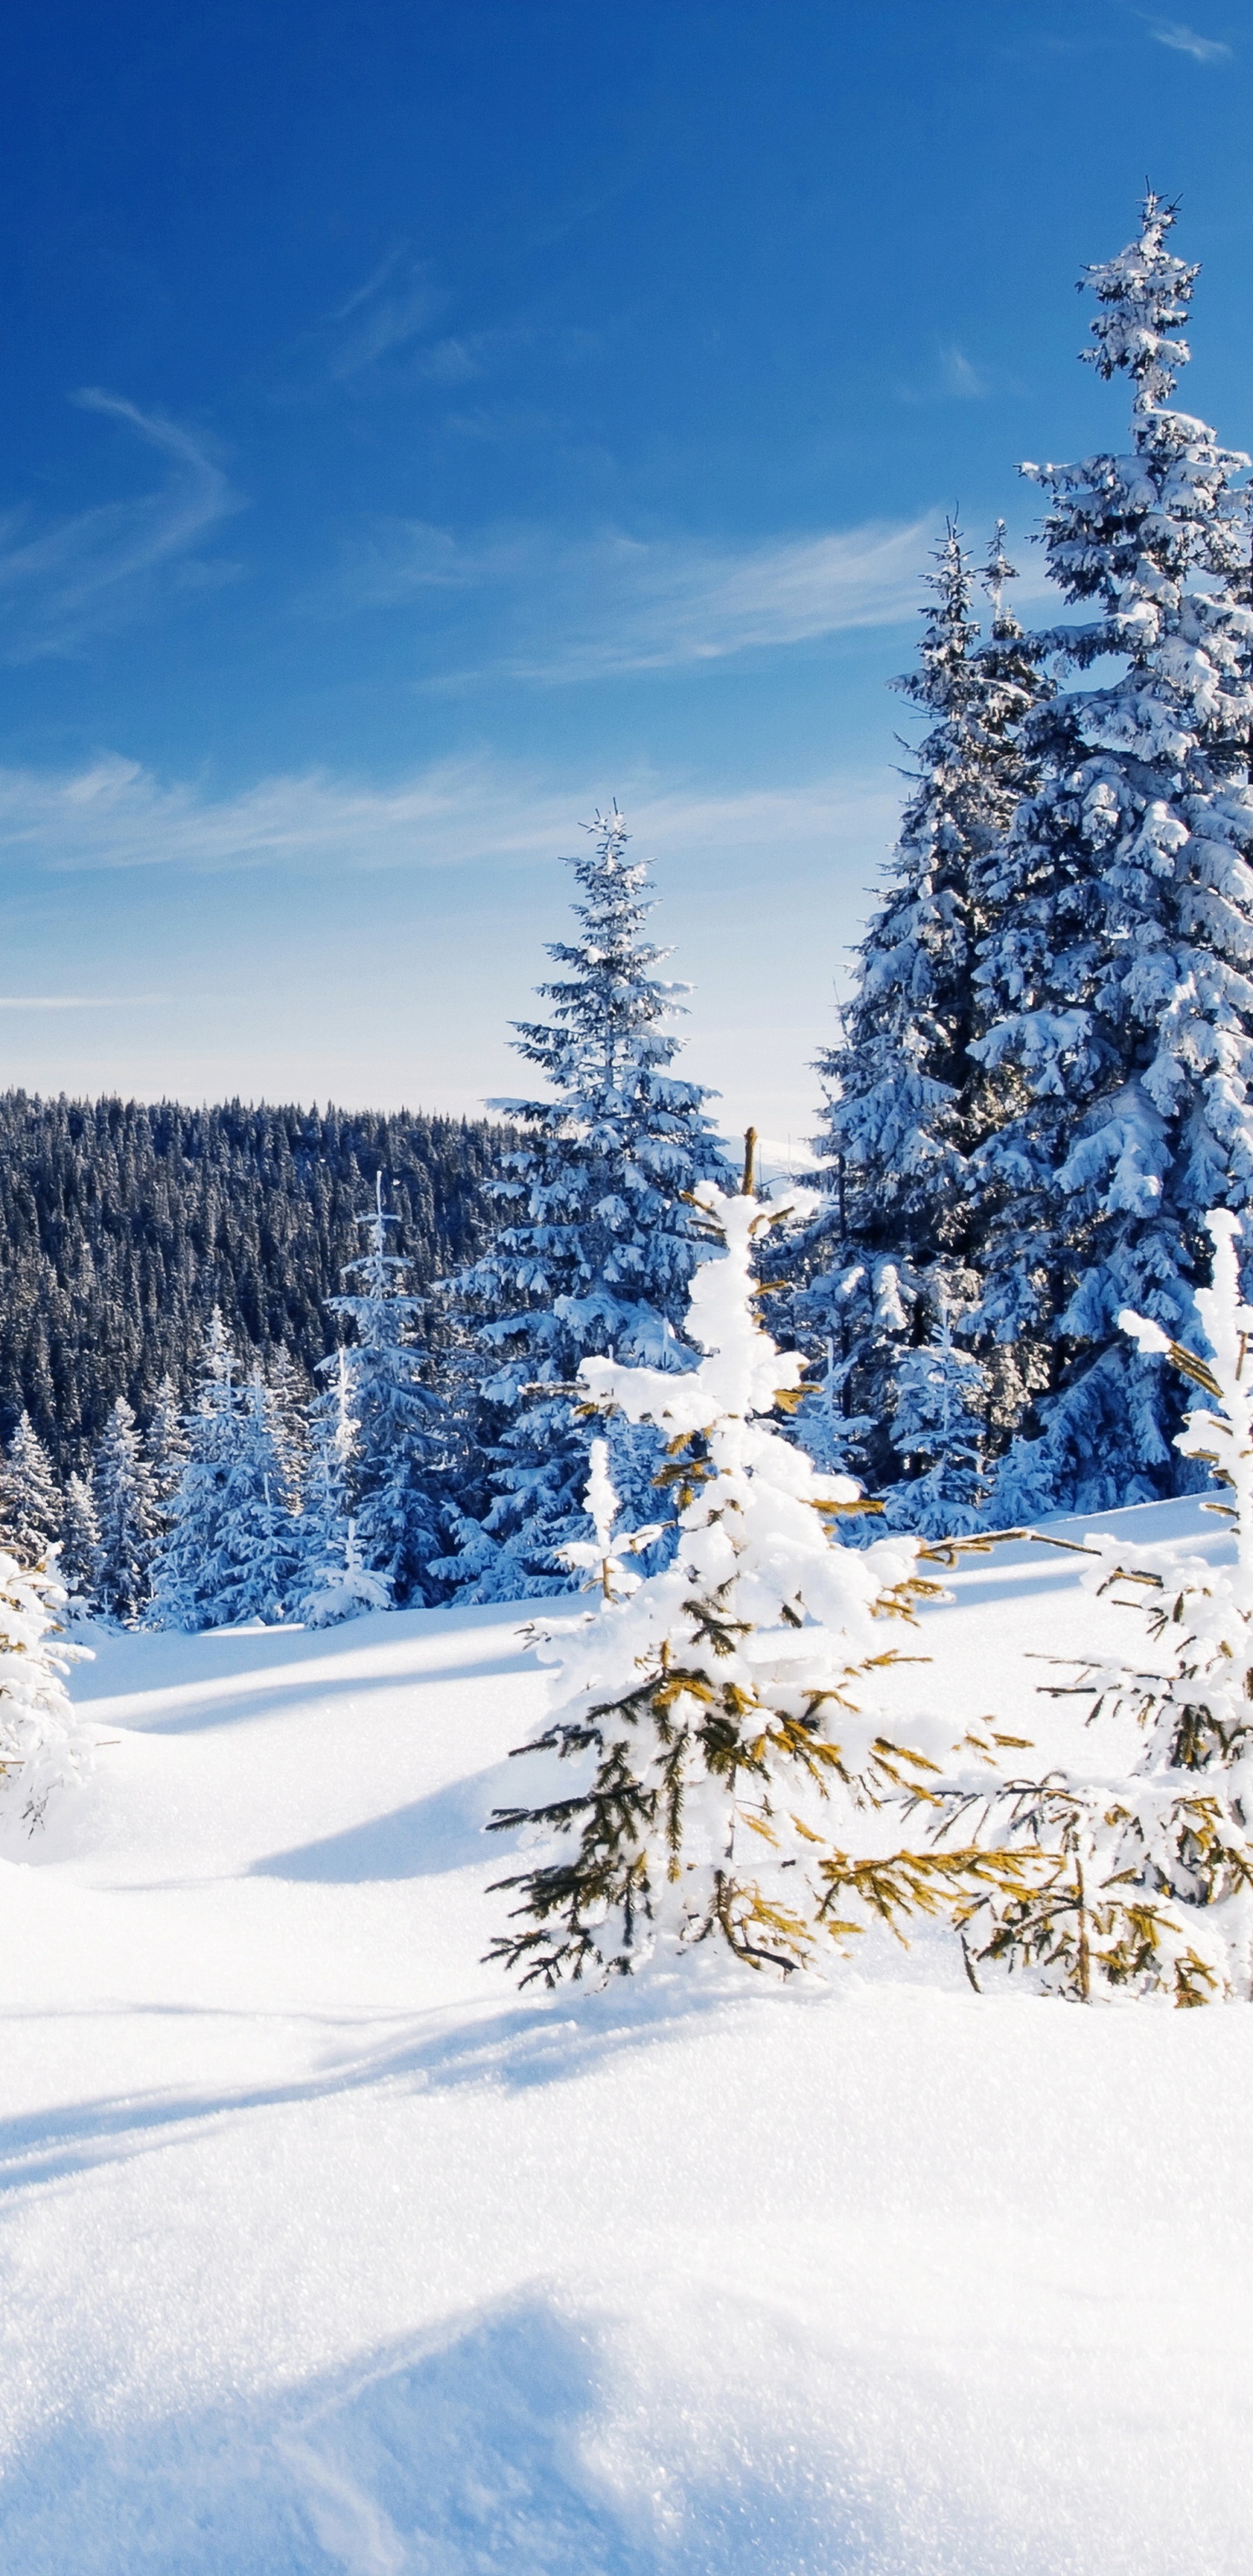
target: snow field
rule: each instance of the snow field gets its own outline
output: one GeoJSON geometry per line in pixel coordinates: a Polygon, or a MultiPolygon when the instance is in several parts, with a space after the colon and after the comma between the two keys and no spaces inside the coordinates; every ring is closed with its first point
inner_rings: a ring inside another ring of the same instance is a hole
{"type": "MultiPolygon", "coordinates": [[[[1253,2025],[1243,2009],[1081,2008],[970,1991],[949,1941],[877,1948],[783,1993],[703,1959],[607,1992],[520,1997],[480,1958],[504,1908],[484,1887],[512,1861],[479,1827],[523,1775],[504,1758],[544,1709],[550,1682],[518,1646],[516,1608],[378,1615],[337,1630],[103,1637],[72,1691],[111,1744],[35,1845],[7,1840],[0,1878],[5,1979],[1,2555],[21,2576],[328,2576],[504,2576],[844,2576],[1232,2576],[1247,2566],[1246,2435],[1253,2335],[1246,2191],[1253,2025]]],[[[934,1660],[900,1672],[901,1703],[1002,1720],[1052,1745],[1082,1740],[1074,1705],[1037,1701],[1025,1656],[1082,1646],[1096,1617],[1064,1559],[1025,1549],[972,1566],[907,1647],[934,1660]]],[[[1195,1507],[1170,1504],[1118,1519],[1158,1538],[1195,1507]]]]}

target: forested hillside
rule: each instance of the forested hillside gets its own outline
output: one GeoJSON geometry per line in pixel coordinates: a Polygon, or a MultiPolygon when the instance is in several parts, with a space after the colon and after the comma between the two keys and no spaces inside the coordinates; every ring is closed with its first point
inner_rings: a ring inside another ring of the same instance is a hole
{"type": "Polygon", "coordinates": [[[357,1217],[381,1169],[417,1289],[473,1257],[488,1237],[484,1184],[508,1139],[500,1128],[449,1119],[230,1103],[196,1110],[165,1102],[39,1100],[19,1091],[0,1095],[0,1437],[8,1440],[24,1406],[62,1475],[82,1463],[120,1393],[144,1421],[166,1372],[189,1398],[200,1353],[201,1329],[216,1303],[238,1345],[267,1361],[284,1350],[308,1372],[335,1337],[324,1307],[358,1248],[357,1217]]]}

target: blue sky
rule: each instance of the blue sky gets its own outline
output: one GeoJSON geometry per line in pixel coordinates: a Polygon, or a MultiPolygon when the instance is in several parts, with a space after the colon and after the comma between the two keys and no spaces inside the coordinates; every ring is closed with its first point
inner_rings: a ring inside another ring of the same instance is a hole
{"type": "Polygon", "coordinates": [[[1250,20],[1223,0],[1186,19],[1109,0],[762,0],[506,0],[199,0],[194,10],[146,0],[27,0],[10,22],[0,119],[0,222],[8,394],[0,419],[0,854],[5,872],[0,1081],[51,1090],[291,1097],[465,1109],[520,1080],[505,1041],[567,920],[566,852],[595,806],[617,795],[655,867],[674,973],[694,981],[688,1064],[724,1092],[726,1124],[804,1135],[847,953],[894,830],[903,711],[884,683],[910,660],[926,546],[954,506],[979,547],[998,511],[1009,519],[1028,603],[1041,582],[1019,461],[1121,443],[1126,399],[1075,362],[1087,325],[1074,280],[1130,236],[1144,179],[1183,200],[1177,246],[1203,263],[1184,398],[1232,444],[1253,443],[1250,20]]]}

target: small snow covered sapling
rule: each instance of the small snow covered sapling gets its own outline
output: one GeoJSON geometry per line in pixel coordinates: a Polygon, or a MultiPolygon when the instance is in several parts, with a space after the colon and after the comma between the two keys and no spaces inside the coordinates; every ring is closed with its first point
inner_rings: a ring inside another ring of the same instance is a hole
{"type": "Polygon", "coordinates": [[[59,1639],[58,1631],[66,1610],[66,1593],[54,1566],[27,1563],[0,1547],[0,1817],[16,1813],[32,1833],[43,1820],[49,1800],[57,1790],[80,1780],[89,1764],[91,1737],[77,1718],[65,1690],[63,1676],[72,1662],[89,1658],[89,1649],[59,1639]]]}
{"type": "Polygon", "coordinates": [[[607,1440],[600,1438],[592,1440],[584,1508],[594,1527],[595,1541],[570,1541],[556,1551],[573,1572],[590,1570],[592,1580],[587,1588],[599,1588],[605,1603],[621,1600],[639,1588],[642,1578],[638,1571],[625,1565],[626,1556],[644,1554],[661,1535],[661,1524],[651,1524],[629,1531],[614,1531],[619,1514],[619,1498],[611,1479],[607,1440]]]}
{"type": "Polygon", "coordinates": [[[955,1342],[947,1309],[940,1290],[940,1327],[929,1341],[907,1351],[897,1364],[896,1401],[890,1432],[892,1446],[914,1471],[891,1489],[886,1502],[887,1526],[913,1528],[929,1537],[962,1537],[979,1529],[987,1518],[984,1507],[991,1481],[986,1452],[985,1429],[989,1399],[989,1372],[976,1356],[955,1342]]]}
{"type": "Polygon", "coordinates": [[[540,1643],[560,1671],[558,1706],[541,1737],[519,1751],[555,1753],[579,1774],[567,1795],[496,1813],[492,1829],[523,1828],[551,1854],[499,1884],[520,1895],[511,1928],[490,1951],[529,1980],[630,1972],[662,1937],[680,1948],[718,1936],[741,1962],[788,1972],[811,1958],[817,1943],[917,1909],[936,1911],[959,1866],[958,1855],[897,1851],[880,1861],[834,1846],[830,1826],[857,1843],[856,1810],[876,1809],[930,1769],[928,1757],[897,1743],[862,1697],[875,1670],[897,1661],[879,1625],[939,1588],[919,1574],[920,1541],[903,1534],[848,1549],[833,1536],[839,1516],[868,1508],[851,1478],[822,1474],[766,1417],[800,1402],[801,1357],[780,1353],[758,1320],[752,1254],[763,1233],[792,1210],[796,1196],[771,1208],[702,1183],[692,1200],[714,1248],[692,1279],[688,1330],[705,1357],[684,1374],[592,1358],[580,1370],[591,1404],[658,1427],[668,1445],[663,1473],[680,1507],[678,1553],[669,1568],[641,1582],[622,1561],[632,1541],[613,1541],[613,1493],[602,1461],[587,1500],[598,1534],[570,1555],[599,1578],[600,1610],[540,1643]]]}
{"type": "MultiPolygon", "coordinates": [[[[1205,1360],[1129,1309],[1118,1320],[1145,1353],[1167,1357],[1209,1400],[1190,1411],[1175,1446],[1209,1465],[1232,1499],[1203,1505],[1232,1523],[1235,1562],[1217,1566],[1168,1544],[1130,1552],[1118,1536],[1089,1534],[1085,1586],[1119,1616],[1129,1609],[1146,1623],[1157,1659],[1141,1667],[1121,1652],[1087,1658],[1066,1690],[1091,1696],[1090,1722],[1130,1715],[1140,1731],[1140,1751],[1130,1770],[1087,1779],[1058,1769],[1039,1781],[1010,1781],[983,1803],[1002,1839],[1019,1844],[1029,1884],[971,1909],[969,1923],[982,1914],[985,1936],[975,1955],[1037,1970],[1046,1986],[1088,2000],[1098,1983],[1191,2006],[1224,1997],[1253,1995],[1253,1310],[1241,1301],[1236,1248],[1240,1220],[1220,1209],[1206,1219],[1215,1250],[1212,1285],[1194,1293],[1213,1358],[1205,1360]]],[[[975,1791],[947,1795],[947,1819],[969,1821],[975,1791]]]]}

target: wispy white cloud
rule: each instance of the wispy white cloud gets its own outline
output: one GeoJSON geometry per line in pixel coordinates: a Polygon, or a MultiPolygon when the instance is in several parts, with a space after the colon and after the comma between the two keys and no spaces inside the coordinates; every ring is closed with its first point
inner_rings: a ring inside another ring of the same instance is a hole
{"type": "Polygon", "coordinates": [[[94,636],[151,613],[179,589],[197,588],[229,576],[232,568],[197,558],[194,550],[216,525],[242,505],[204,441],[177,423],[100,389],[86,389],[74,397],[79,406],[118,422],[164,458],[167,470],[159,489],[135,499],[102,504],[40,529],[23,513],[12,514],[0,527],[0,653],[13,662],[76,651],[94,636]]]}
{"type": "Polygon", "coordinates": [[[216,798],[187,782],[163,783],[136,763],[110,755],[73,774],[11,768],[0,771],[0,858],[57,871],[159,866],[206,873],[263,867],[310,873],[527,864],[579,846],[578,817],[588,817],[600,795],[618,792],[642,856],[654,845],[673,856],[769,850],[782,868],[832,850],[890,841],[900,782],[838,774],[798,788],[759,788],[724,795],[654,778],[612,780],[603,788],[486,757],[434,764],[387,788],[319,772],[266,778],[234,795],[216,798]]]}
{"type": "Polygon", "coordinates": [[[1184,53],[1201,64],[1213,64],[1232,58],[1232,47],[1226,42],[1203,36],[1186,23],[1149,18],[1144,21],[1152,38],[1170,49],[1184,53]]]}
{"type": "Polygon", "coordinates": [[[323,326],[329,371],[342,380],[370,366],[393,349],[404,346],[426,327],[447,299],[435,284],[427,261],[408,258],[395,248],[366,280],[328,315],[323,326]]]}
{"type": "Polygon", "coordinates": [[[992,380],[988,371],[977,366],[956,343],[945,343],[939,353],[940,373],[944,390],[958,400],[984,399],[992,390],[992,380]]]}
{"type": "Polygon", "coordinates": [[[921,345],[916,352],[909,373],[898,378],[892,387],[897,400],[914,407],[944,402],[985,400],[996,394],[1018,393],[1020,387],[1000,369],[972,356],[956,339],[935,339],[921,345]]]}
{"type": "Polygon", "coordinates": [[[529,345],[534,335],[525,320],[440,334],[436,328],[451,300],[432,263],[397,243],[353,291],[288,344],[277,361],[273,391],[289,398],[311,397],[333,387],[363,395],[397,379],[454,389],[481,377],[513,349],[529,345]]]}
{"type": "Polygon", "coordinates": [[[377,367],[381,360],[400,349],[406,349],[427,330],[447,302],[446,293],[437,285],[429,261],[412,257],[402,246],[394,247],[368,278],[311,330],[302,346],[306,358],[316,358],[328,379],[345,384],[377,367]]]}
{"type": "Polygon", "coordinates": [[[429,593],[498,592],[498,639],[489,656],[493,667],[548,682],[697,665],[755,649],[777,648],[851,629],[887,626],[910,616],[918,605],[918,582],[939,520],[928,516],[903,525],[875,521],[857,527],[737,547],[686,539],[642,539],[611,530],[574,543],[537,528],[502,528],[464,540],[423,522],[393,523],[380,529],[339,578],[337,602],[356,607],[401,603],[429,593]]]}

